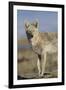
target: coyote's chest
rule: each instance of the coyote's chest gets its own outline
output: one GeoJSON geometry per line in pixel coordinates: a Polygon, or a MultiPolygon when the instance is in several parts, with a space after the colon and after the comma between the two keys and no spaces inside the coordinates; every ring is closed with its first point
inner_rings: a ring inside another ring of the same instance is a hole
{"type": "Polygon", "coordinates": [[[42,43],[40,38],[39,37],[35,37],[31,39],[31,42],[32,48],[34,51],[35,52],[39,54],[41,54],[42,50],[42,43]]]}
{"type": "Polygon", "coordinates": [[[41,46],[40,48],[39,45],[32,45],[32,49],[35,50],[33,51],[39,54],[41,54],[42,50],[41,46]]]}

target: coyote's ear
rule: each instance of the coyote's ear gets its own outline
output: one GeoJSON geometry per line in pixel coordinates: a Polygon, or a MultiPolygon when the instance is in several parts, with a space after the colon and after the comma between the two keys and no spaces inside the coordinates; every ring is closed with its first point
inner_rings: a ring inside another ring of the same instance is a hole
{"type": "Polygon", "coordinates": [[[33,23],[36,28],[40,27],[39,26],[39,25],[38,21],[37,21],[33,23]]]}
{"type": "Polygon", "coordinates": [[[29,26],[30,25],[28,21],[25,21],[25,28],[28,28],[29,26]]]}

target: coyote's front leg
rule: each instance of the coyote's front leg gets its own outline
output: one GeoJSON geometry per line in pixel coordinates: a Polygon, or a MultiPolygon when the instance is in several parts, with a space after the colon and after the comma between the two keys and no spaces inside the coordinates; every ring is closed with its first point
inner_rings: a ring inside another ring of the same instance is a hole
{"type": "Polygon", "coordinates": [[[42,68],[41,76],[43,76],[45,72],[46,62],[46,52],[43,52],[43,54],[41,56],[42,68]]]}
{"type": "Polygon", "coordinates": [[[37,63],[38,71],[39,76],[41,76],[41,55],[38,55],[38,59],[37,63]]]}

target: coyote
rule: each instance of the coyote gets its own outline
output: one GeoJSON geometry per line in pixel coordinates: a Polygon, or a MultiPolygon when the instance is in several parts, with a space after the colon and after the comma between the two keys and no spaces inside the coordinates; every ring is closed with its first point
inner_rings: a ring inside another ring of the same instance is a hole
{"type": "Polygon", "coordinates": [[[57,45],[54,44],[54,42],[49,42],[51,41],[47,39],[46,34],[45,34],[44,38],[42,38],[40,32],[38,31],[39,29],[39,25],[38,21],[36,21],[31,23],[29,22],[25,22],[25,28],[28,40],[32,47],[32,49],[38,56],[37,64],[38,70],[38,75],[42,77],[44,75],[45,71],[46,62],[47,58],[46,60],[47,53],[53,53],[57,52],[57,45]]]}

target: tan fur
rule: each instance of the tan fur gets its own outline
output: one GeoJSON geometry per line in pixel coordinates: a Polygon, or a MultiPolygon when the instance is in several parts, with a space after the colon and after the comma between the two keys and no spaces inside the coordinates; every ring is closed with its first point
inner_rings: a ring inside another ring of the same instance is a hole
{"type": "Polygon", "coordinates": [[[36,54],[41,56],[41,61],[39,57],[37,61],[38,72],[39,76],[43,76],[43,75],[45,72],[46,61],[47,59],[46,60],[47,51],[49,53],[53,53],[57,52],[57,47],[53,45],[56,45],[52,43],[54,42],[50,42],[47,38],[45,34],[44,38],[42,38],[40,32],[38,31],[39,27],[38,22],[32,23],[26,22],[25,25],[25,30],[32,35],[34,36],[31,38],[30,39],[30,43],[32,46],[33,51],[36,53],[38,53],[36,54]]]}

